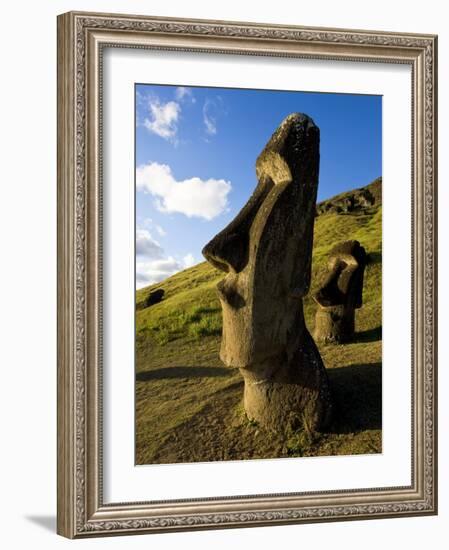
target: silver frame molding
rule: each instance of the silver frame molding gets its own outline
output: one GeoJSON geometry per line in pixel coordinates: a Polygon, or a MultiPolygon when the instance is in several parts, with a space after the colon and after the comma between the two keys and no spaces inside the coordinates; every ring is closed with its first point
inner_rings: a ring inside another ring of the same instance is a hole
{"type": "Polygon", "coordinates": [[[437,360],[437,272],[436,193],[437,97],[437,36],[428,35],[330,29],[245,23],[70,12],[58,17],[58,510],[57,529],[59,534],[72,538],[92,536],[223,528],[437,514],[437,360]],[[101,121],[102,47],[127,47],[217,53],[409,64],[412,69],[412,245],[412,420],[412,485],[404,487],[298,493],[151,502],[135,503],[104,504],[102,494],[102,339],[101,311],[102,279],[101,238],[102,234],[101,121]]]}

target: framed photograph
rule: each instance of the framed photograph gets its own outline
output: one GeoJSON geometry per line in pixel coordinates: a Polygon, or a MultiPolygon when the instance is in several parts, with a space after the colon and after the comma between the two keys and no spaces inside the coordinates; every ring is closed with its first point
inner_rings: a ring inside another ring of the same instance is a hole
{"type": "Polygon", "coordinates": [[[437,514],[436,361],[436,145],[437,36],[426,35],[70,12],[58,17],[58,533],[71,538],[95,536],[437,514]]]}

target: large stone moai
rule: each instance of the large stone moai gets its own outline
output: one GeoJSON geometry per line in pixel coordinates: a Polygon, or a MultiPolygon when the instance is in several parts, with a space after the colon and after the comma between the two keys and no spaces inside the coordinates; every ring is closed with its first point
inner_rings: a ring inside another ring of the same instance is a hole
{"type": "Polygon", "coordinates": [[[310,283],[313,233],[319,165],[319,130],[310,117],[303,114],[295,113],[288,116],[277,129],[256,161],[257,186],[252,196],[233,221],[204,247],[203,254],[210,263],[227,274],[217,286],[223,314],[223,329],[220,358],[229,367],[239,368],[244,378],[244,407],[249,418],[268,428],[281,431],[306,425],[309,430],[322,429],[330,419],[331,402],[327,375],[317,348],[305,325],[302,298],[308,292],[310,283]]]}
{"type": "Polygon", "coordinates": [[[352,339],[355,331],[355,309],[360,308],[362,304],[363,278],[366,261],[366,255],[365,250],[357,240],[343,242],[335,246],[330,253],[328,263],[328,272],[323,283],[318,291],[313,296],[318,305],[315,320],[315,326],[314,337],[317,342],[334,343],[343,343],[352,339]]]}

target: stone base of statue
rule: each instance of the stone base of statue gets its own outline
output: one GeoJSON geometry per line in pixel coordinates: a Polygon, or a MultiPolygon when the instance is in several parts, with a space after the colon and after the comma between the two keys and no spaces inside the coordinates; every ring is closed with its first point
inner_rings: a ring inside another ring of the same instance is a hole
{"type": "Polygon", "coordinates": [[[247,417],[269,430],[286,432],[302,428],[309,432],[320,431],[327,427],[331,419],[332,407],[327,373],[315,344],[307,331],[301,346],[290,360],[279,361],[279,366],[275,369],[271,360],[269,367],[258,365],[256,369],[243,368],[239,369],[244,379],[244,406],[247,417]]]}

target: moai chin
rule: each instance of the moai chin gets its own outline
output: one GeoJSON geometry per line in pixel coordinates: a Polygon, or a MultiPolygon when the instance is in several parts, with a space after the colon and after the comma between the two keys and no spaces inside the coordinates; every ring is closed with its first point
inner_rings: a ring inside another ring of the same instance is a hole
{"type": "Polygon", "coordinates": [[[329,255],[327,275],[321,287],[313,296],[318,305],[315,320],[315,326],[314,337],[316,341],[328,343],[343,343],[352,339],[355,331],[355,309],[360,308],[362,304],[363,278],[366,261],[366,255],[365,250],[357,240],[343,242],[337,245],[332,249],[329,255]]]}
{"type": "Polygon", "coordinates": [[[308,291],[310,283],[313,234],[319,166],[319,130],[310,117],[294,112],[286,118],[275,132],[256,161],[257,187],[247,203],[233,221],[204,247],[203,254],[210,263],[227,274],[217,286],[223,314],[223,329],[220,358],[227,366],[240,369],[244,379],[244,407],[249,418],[270,429],[280,431],[305,425],[307,429],[319,430],[328,423],[331,413],[331,402],[327,375],[317,348],[305,325],[302,298],[308,291]]]}

